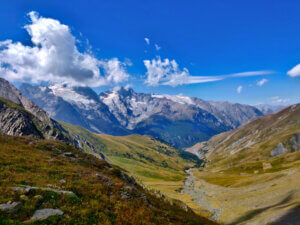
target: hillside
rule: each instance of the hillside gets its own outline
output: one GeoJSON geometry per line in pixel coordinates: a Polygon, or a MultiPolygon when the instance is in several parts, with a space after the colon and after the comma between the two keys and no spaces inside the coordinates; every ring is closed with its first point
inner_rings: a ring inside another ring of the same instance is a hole
{"type": "Polygon", "coordinates": [[[1,224],[22,224],[29,221],[33,224],[212,224],[214,223],[195,214],[190,210],[181,206],[180,202],[173,202],[173,204],[148,191],[146,191],[133,180],[118,169],[113,167],[104,161],[78,150],[71,146],[52,140],[40,140],[27,137],[14,137],[0,135],[0,217],[1,224]],[[54,215],[49,218],[45,215],[54,215]]]}
{"type": "Polygon", "coordinates": [[[193,166],[200,161],[193,155],[168,146],[150,137],[135,135],[123,137],[115,137],[104,135],[96,135],[81,127],[67,124],[61,124],[51,119],[46,112],[22,96],[14,87],[4,80],[0,94],[6,98],[0,98],[0,218],[0,224],[18,224],[18,222],[32,222],[39,225],[35,220],[43,220],[43,224],[167,224],[214,224],[208,220],[195,214],[190,208],[180,201],[166,198],[158,189],[148,191],[140,185],[152,178],[157,182],[166,181],[173,181],[183,183],[185,176],[184,171],[185,167],[193,166]],[[107,161],[126,169],[123,173],[118,167],[107,163],[107,161]],[[133,174],[139,182],[134,179],[126,174],[133,174]],[[29,103],[31,107],[27,107],[24,103],[29,103]],[[57,142],[61,139],[65,142],[57,142]]]}
{"type": "Polygon", "coordinates": [[[178,191],[182,186],[186,177],[185,169],[197,165],[201,164],[201,161],[194,155],[172,147],[150,136],[133,135],[127,136],[114,136],[98,134],[95,134],[81,127],[63,123],[62,125],[72,138],[77,145],[85,151],[105,160],[126,170],[128,174],[133,175],[138,182],[146,187],[160,192],[164,194],[169,198],[182,200],[194,209],[200,208],[193,203],[190,196],[182,194],[178,191]]]}
{"type": "Polygon", "coordinates": [[[199,143],[192,147],[186,150],[195,154],[207,162],[203,169],[192,169],[188,171],[190,175],[186,183],[184,192],[193,195],[201,193],[203,197],[200,199],[196,197],[194,199],[198,204],[203,206],[214,214],[214,219],[225,224],[294,224],[299,221],[300,193],[300,180],[298,179],[300,173],[300,103],[286,108],[277,113],[256,119],[249,123],[235,130],[220,134],[212,138],[206,142],[199,143]],[[195,183],[191,185],[191,181],[195,183]]]}

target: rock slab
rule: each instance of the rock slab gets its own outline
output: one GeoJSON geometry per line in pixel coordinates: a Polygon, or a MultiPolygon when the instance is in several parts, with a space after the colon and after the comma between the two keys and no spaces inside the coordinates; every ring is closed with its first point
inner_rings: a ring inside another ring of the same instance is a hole
{"type": "Polygon", "coordinates": [[[33,216],[31,217],[30,221],[43,220],[44,220],[50,217],[50,216],[63,215],[64,213],[64,212],[58,209],[44,208],[46,209],[37,210],[35,211],[33,216]]]}

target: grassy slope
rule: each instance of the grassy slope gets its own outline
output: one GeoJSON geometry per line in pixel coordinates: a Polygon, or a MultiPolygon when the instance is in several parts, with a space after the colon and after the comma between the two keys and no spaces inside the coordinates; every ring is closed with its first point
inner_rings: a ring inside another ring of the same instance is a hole
{"type": "Polygon", "coordinates": [[[260,118],[239,128],[236,130],[217,135],[207,142],[201,143],[196,147],[207,150],[206,156],[208,160],[206,168],[201,170],[193,169],[194,174],[198,179],[197,186],[207,191],[207,198],[215,208],[220,208],[224,211],[221,217],[221,221],[227,223],[238,223],[255,222],[258,224],[265,224],[277,219],[294,208],[300,205],[300,180],[296,178],[300,176],[300,152],[292,152],[290,144],[290,139],[295,133],[300,132],[300,104],[288,108],[276,114],[260,118]],[[270,156],[270,151],[276,147],[281,141],[290,153],[273,157],[270,156]],[[272,167],[268,169],[262,168],[264,163],[269,163],[272,167]],[[245,148],[244,146],[251,141],[255,142],[251,145],[245,148]]]}
{"type": "Polygon", "coordinates": [[[62,123],[65,129],[73,136],[80,136],[82,143],[87,142],[90,144],[83,144],[85,151],[96,155],[100,152],[104,154],[112,163],[126,170],[131,175],[135,177],[137,181],[147,187],[160,192],[170,198],[181,200],[194,209],[200,210],[202,208],[195,204],[190,196],[178,192],[184,182],[186,175],[185,168],[194,166],[198,162],[196,157],[192,155],[171,147],[148,136],[132,135],[128,136],[118,137],[107,135],[97,135],[92,133],[81,127],[68,124],[62,123]],[[89,146],[94,145],[94,150],[89,146]]]}
{"type": "Polygon", "coordinates": [[[0,212],[0,224],[17,224],[17,221],[24,221],[28,220],[36,209],[49,208],[58,208],[65,212],[64,216],[58,216],[50,218],[42,223],[45,224],[212,224],[211,222],[196,215],[190,211],[185,211],[176,204],[170,205],[168,201],[165,201],[144,190],[139,186],[135,186],[136,190],[131,193],[131,199],[125,200],[120,197],[120,192],[124,186],[134,186],[131,184],[127,183],[121,178],[119,170],[113,168],[104,161],[75,149],[71,146],[54,141],[44,140],[35,140],[28,138],[0,136],[0,203],[4,203],[8,201],[22,201],[23,205],[21,209],[13,215],[5,214],[0,212]],[[52,187],[65,190],[73,191],[78,197],[71,197],[54,193],[50,191],[43,191],[39,190],[27,192],[26,197],[21,197],[21,193],[15,192],[9,187],[26,185],[42,187],[52,187]],[[74,159],[63,156],[63,152],[72,152],[78,156],[74,159]],[[110,185],[102,179],[99,179],[96,174],[108,177],[110,185]],[[144,193],[149,201],[151,206],[140,197],[144,193]],[[60,183],[61,178],[67,181],[65,183],[60,183]],[[40,195],[39,199],[36,195],[40,195]]]}

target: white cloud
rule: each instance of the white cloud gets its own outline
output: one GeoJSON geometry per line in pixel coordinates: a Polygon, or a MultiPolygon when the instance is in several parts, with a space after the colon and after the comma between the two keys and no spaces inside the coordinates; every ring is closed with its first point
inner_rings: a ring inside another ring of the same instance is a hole
{"type": "Polygon", "coordinates": [[[279,96],[275,96],[270,98],[272,104],[284,104],[289,102],[291,100],[287,98],[285,99],[279,97],[279,96]]]}
{"type": "Polygon", "coordinates": [[[240,85],[239,87],[238,85],[237,92],[238,93],[240,94],[242,91],[243,87],[240,85]]]}
{"type": "Polygon", "coordinates": [[[6,79],[12,81],[25,81],[34,83],[38,83],[42,81],[49,81],[53,83],[67,83],[71,85],[80,85],[99,86],[111,83],[118,83],[127,80],[129,76],[125,68],[126,64],[121,62],[117,58],[101,60],[94,57],[89,51],[80,53],[76,46],[77,40],[71,33],[70,29],[67,25],[61,24],[58,20],[40,17],[36,12],[30,12],[29,16],[32,22],[24,27],[31,37],[32,46],[26,46],[19,42],[14,43],[10,40],[0,42],[0,74],[6,79]]]}
{"type": "Polygon", "coordinates": [[[125,66],[128,64],[120,62],[117,58],[112,58],[114,59],[100,61],[98,65],[102,66],[106,74],[106,80],[110,83],[120,83],[128,79],[129,75],[127,73],[125,69],[125,66]]]}
{"type": "Polygon", "coordinates": [[[210,82],[217,81],[229,78],[237,77],[241,77],[258,76],[265,75],[273,73],[273,71],[266,71],[268,70],[260,71],[254,71],[237,73],[224,75],[214,76],[191,76],[187,68],[184,68],[181,70],[175,60],[171,60],[167,59],[162,60],[159,56],[157,59],[148,60],[144,60],[144,64],[147,70],[146,75],[146,79],[145,83],[150,86],[167,85],[174,86],[186,84],[190,84],[210,82]]]}
{"type": "Polygon", "coordinates": [[[295,77],[300,76],[300,64],[297,65],[287,72],[287,76],[288,75],[291,77],[295,77]]]}
{"type": "Polygon", "coordinates": [[[145,82],[146,83],[151,86],[157,86],[160,84],[175,86],[186,83],[186,79],[188,78],[189,74],[188,70],[185,68],[182,70],[179,69],[178,65],[175,60],[172,60],[166,59],[163,61],[159,58],[155,59],[149,60],[144,60],[144,64],[147,70],[146,74],[147,78],[145,82]]]}
{"type": "Polygon", "coordinates": [[[262,79],[256,82],[258,83],[255,83],[259,86],[263,86],[267,81],[268,83],[268,80],[264,78],[262,79]]]}
{"type": "Polygon", "coordinates": [[[155,48],[158,52],[161,48],[158,44],[155,44],[155,48]]]}
{"type": "Polygon", "coordinates": [[[150,43],[150,42],[149,38],[145,37],[144,39],[147,45],[151,44],[150,43]]]}

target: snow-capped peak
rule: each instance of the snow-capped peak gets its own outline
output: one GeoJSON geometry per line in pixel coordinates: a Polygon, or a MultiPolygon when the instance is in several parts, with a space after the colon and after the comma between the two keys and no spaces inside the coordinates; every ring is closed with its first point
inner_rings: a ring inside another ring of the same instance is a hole
{"type": "Polygon", "coordinates": [[[176,102],[182,104],[189,104],[193,105],[195,104],[193,100],[192,99],[192,98],[186,96],[178,95],[152,95],[153,98],[165,98],[170,100],[174,102],[176,102]]]}
{"type": "Polygon", "coordinates": [[[78,103],[87,104],[95,103],[96,102],[92,99],[87,98],[89,97],[83,95],[76,92],[73,87],[71,87],[64,85],[59,84],[56,84],[49,86],[49,88],[53,93],[56,96],[62,97],[65,101],[78,103]]]}

